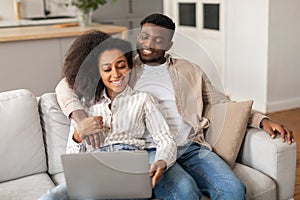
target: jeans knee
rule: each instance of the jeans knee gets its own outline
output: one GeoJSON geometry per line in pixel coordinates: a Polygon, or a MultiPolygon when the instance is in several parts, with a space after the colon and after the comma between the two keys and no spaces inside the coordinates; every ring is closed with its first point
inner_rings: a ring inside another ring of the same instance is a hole
{"type": "Polygon", "coordinates": [[[186,180],[181,180],[179,184],[178,185],[177,190],[180,190],[180,194],[181,198],[192,199],[201,199],[201,192],[197,185],[194,181],[195,180],[184,179],[186,180]],[[188,197],[190,198],[187,198],[188,197]]]}
{"type": "Polygon", "coordinates": [[[219,199],[226,200],[228,199],[233,200],[243,200],[245,199],[246,189],[242,182],[239,179],[235,178],[237,179],[232,179],[229,181],[224,182],[221,184],[219,184],[215,185],[214,189],[213,189],[203,193],[209,196],[211,200],[221,200],[219,199]]]}
{"type": "Polygon", "coordinates": [[[187,177],[184,179],[182,179],[173,184],[171,188],[167,185],[162,185],[158,183],[155,188],[154,191],[154,197],[157,198],[161,198],[165,200],[189,200],[191,199],[196,200],[200,200],[202,196],[200,191],[193,179],[188,179],[187,177]]]}
{"type": "Polygon", "coordinates": [[[239,180],[235,181],[235,182],[232,188],[232,193],[238,197],[235,199],[239,199],[241,200],[245,199],[246,189],[246,188],[243,183],[239,180]]]}
{"type": "Polygon", "coordinates": [[[223,194],[224,199],[239,200],[243,200],[245,199],[246,189],[243,183],[238,179],[237,179],[233,181],[232,181],[228,188],[223,194]]]}

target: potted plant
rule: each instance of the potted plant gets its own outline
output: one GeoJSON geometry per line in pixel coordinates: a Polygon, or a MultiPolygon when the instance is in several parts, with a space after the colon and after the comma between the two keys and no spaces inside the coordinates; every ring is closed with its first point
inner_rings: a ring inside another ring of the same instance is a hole
{"type": "MultiPolygon", "coordinates": [[[[99,7],[99,6],[107,4],[109,2],[106,0],[71,0],[70,3],[67,3],[66,6],[70,6],[68,5],[75,6],[77,9],[78,13],[78,17],[79,23],[81,27],[85,27],[89,25],[91,22],[91,18],[92,12],[98,9],[99,7]]],[[[118,1],[116,0],[110,0],[111,4],[112,4],[118,1]]]]}

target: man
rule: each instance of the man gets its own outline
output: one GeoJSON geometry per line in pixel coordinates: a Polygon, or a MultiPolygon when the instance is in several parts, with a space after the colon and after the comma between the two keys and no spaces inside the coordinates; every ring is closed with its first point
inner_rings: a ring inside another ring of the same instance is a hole
{"type": "MultiPolygon", "coordinates": [[[[167,171],[158,181],[153,194],[155,198],[168,199],[201,199],[202,193],[208,196],[212,199],[245,199],[245,187],[241,182],[233,173],[227,164],[211,150],[211,146],[205,140],[203,131],[209,124],[208,119],[202,116],[203,110],[209,105],[228,101],[225,96],[215,89],[211,84],[204,72],[197,66],[185,60],[172,58],[170,55],[165,54],[172,46],[172,39],[175,29],[175,25],[173,21],[165,15],[159,14],[151,14],[140,22],[141,28],[137,38],[137,51],[138,55],[134,61],[135,65],[131,73],[130,86],[137,90],[148,92],[157,98],[165,111],[167,121],[171,131],[175,136],[178,148],[178,156],[176,164],[167,171]]],[[[61,81],[56,89],[58,100],[65,114],[77,121],[85,120],[87,119],[80,103],[72,91],[64,81],[61,81]]],[[[263,128],[273,139],[278,131],[281,134],[283,142],[287,139],[287,143],[291,144],[294,140],[292,132],[285,128],[281,125],[271,121],[265,116],[254,112],[249,121],[250,126],[258,128],[263,128]]],[[[79,131],[93,133],[96,138],[97,130],[90,127],[77,127],[79,131]]],[[[89,136],[87,139],[93,145],[97,146],[97,142],[93,136],[89,136]]],[[[151,142],[151,138],[147,138],[149,149],[154,147],[151,142]]]]}

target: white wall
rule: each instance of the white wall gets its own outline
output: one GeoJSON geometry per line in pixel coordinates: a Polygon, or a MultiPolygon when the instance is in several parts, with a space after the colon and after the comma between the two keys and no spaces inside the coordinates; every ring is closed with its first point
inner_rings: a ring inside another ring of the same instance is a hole
{"type": "Polygon", "coordinates": [[[300,0],[271,0],[270,5],[269,42],[268,78],[268,93],[267,97],[268,101],[268,112],[272,112],[285,109],[300,107],[300,54],[300,21],[299,23],[300,15],[300,0]]]}
{"type": "Polygon", "coordinates": [[[227,92],[233,100],[254,99],[255,102],[253,108],[262,112],[266,112],[267,96],[267,86],[268,38],[268,18],[269,0],[228,0],[226,7],[226,31],[226,50],[225,69],[226,73],[225,86],[227,92]]]}
{"type": "Polygon", "coordinates": [[[225,67],[226,73],[225,86],[228,94],[235,100],[254,99],[254,109],[264,113],[267,113],[300,107],[300,81],[299,77],[300,73],[300,58],[299,54],[300,50],[300,25],[299,21],[300,15],[300,0],[288,0],[284,1],[278,0],[246,0],[242,1],[236,0],[227,0],[226,49],[226,63],[225,67]]]}

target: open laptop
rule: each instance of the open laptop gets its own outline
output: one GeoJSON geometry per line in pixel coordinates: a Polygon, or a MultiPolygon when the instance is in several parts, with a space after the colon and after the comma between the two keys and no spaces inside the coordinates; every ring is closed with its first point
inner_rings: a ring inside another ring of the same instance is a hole
{"type": "Polygon", "coordinates": [[[147,151],[117,151],[113,152],[97,152],[73,154],[65,154],[61,155],[69,198],[73,200],[86,199],[115,199],[150,198],[152,194],[151,180],[149,176],[149,170],[148,155],[147,151]]]}

